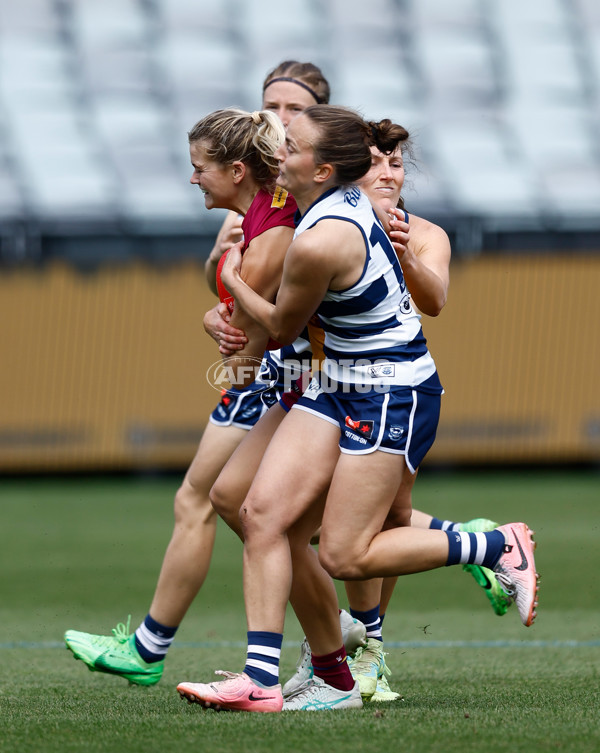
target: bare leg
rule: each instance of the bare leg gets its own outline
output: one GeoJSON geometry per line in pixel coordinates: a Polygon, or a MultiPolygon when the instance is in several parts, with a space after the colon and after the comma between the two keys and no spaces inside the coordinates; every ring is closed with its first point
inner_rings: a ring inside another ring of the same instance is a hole
{"type": "MultiPolygon", "coordinates": [[[[245,537],[244,558],[244,588],[249,629],[283,632],[286,605],[292,590],[292,558],[288,533],[299,523],[294,535],[303,534],[307,546],[316,521],[315,517],[299,522],[326,490],[339,455],[338,443],[339,431],[338,427],[302,411],[292,410],[275,434],[240,512],[245,537]]],[[[333,622],[328,634],[339,632],[339,621],[337,617],[337,599],[334,608],[324,610],[333,622]]],[[[330,647],[326,640],[327,645],[313,645],[314,652],[325,653],[338,649],[341,641],[330,647]]],[[[302,560],[302,549],[299,543],[294,560],[302,560]]],[[[299,586],[294,585],[294,601],[300,600],[299,586]]],[[[306,548],[306,567],[311,567],[310,554],[306,548]]]]}
{"type": "MultiPolygon", "coordinates": [[[[381,614],[385,614],[398,577],[390,577],[383,579],[375,579],[364,581],[345,581],[345,588],[351,610],[366,611],[371,610],[379,604],[381,614]]],[[[385,529],[400,526],[412,525],[411,514],[426,517],[424,513],[411,510],[412,501],[411,495],[417,473],[411,474],[408,470],[403,459],[399,458],[402,468],[402,476],[400,484],[384,525],[385,529]]]]}
{"type": "Polygon", "coordinates": [[[398,577],[387,577],[382,580],[380,603],[380,615],[385,615],[388,609],[391,598],[397,583],[398,577]]]}
{"type": "Polygon", "coordinates": [[[173,533],[165,554],[150,610],[152,618],[164,625],[174,627],[179,625],[200,589],[208,572],[215,536],[217,519],[209,500],[209,491],[229,457],[248,432],[236,427],[222,427],[208,423],[205,429],[196,454],[176,495],[174,504],[175,522],[173,533]]]}
{"type": "Polygon", "coordinates": [[[317,552],[308,543],[315,524],[321,521],[325,495],[323,495],[321,503],[314,506],[289,532],[288,536],[292,558],[293,574],[290,601],[313,652],[318,655],[326,654],[338,650],[342,643],[337,593],[333,581],[320,564],[317,552]]]}
{"type": "Polygon", "coordinates": [[[240,508],[248,493],[269,443],[286,414],[285,410],[277,403],[269,409],[246,435],[235,451],[210,489],[210,500],[214,509],[227,524],[239,537],[243,538],[241,525],[239,516],[240,508]]]}
{"type": "Polygon", "coordinates": [[[431,521],[433,518],[433,516],[421,511],[417,510],[413,510],[411,518],[411,525],[415,527],[429,529],[431,521]]]}
{"type": "MultiPolygon", "coordinates": [[[[334,583],[318,562],[318,557],[314,549],[308,545],[312,532],[320,524],[325,495],[322,495],[320,503],[316,503],[306,515],[290,530],[288,539],[292,557],[293,575],[290,600],[300,622],[311,644],[320,647],[324,640],[335,643],[331,650],[336,650],[341,643],[341,632],[338,640],[335,633],[331,634],[332,622],[339,629],[337,598],[334,583]],[[316,610],[315,604],[323,605],[316,610]],[[304,596],[305,588],[309,596],[304,596]]],[[[210,495],[213,506],[232,529],[242,537],[239,515],[240,508],[246,497],[271,439],[286,414],[282,407],[278,405],[271,408],[247,435],[235,452],[212,488],[210,495]]]]}
{"type": "Polygon", "coordinates": [[[336,467],[329,493],[321,531],[320,560],[332,577],[348,580],[405,574],[433,569],[445,565],[448,553],[448,540],[445,532],[404,527],[381,531],[401,480],[402,466],[392,454],[377,451],[368,455],[354,456],[342,454],[336,467]],[[348,511],[348,500],[361,500],[348,511]]]}

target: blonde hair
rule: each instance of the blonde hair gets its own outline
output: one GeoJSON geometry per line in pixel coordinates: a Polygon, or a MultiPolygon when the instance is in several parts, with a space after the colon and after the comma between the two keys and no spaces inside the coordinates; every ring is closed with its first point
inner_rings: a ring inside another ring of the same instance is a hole
{"type": "Polygon", "coordinates": [[[209,159],[225,165],[240,161],[247,165],[256,181],[262,186],[272,183],[278,174],[278,162],[274,157],[274,153],[285,140],[285,130],[280,120],[274,113],[267,111],[255,111],[251,113],[237,108],[226,108],[211,113],[195,124],[188,134],[189,143],[203,141],[209,159]]]}

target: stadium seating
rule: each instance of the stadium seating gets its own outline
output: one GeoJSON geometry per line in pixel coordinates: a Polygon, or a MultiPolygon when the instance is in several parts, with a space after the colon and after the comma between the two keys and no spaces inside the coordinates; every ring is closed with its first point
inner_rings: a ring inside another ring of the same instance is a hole
{"type": "Polygon", "coordinates": [[[203,223],[203,228],[214,228],[221,216],[209,215],[188,183],[190,172],[185,133],[200,116],[217,107],[231,105],[254,109],[259,105],[260,85],[267,70],[286,57],[318,63],[331,81],[333,101],[358,108],[370,118],[389,116],[405,124],[416,138],[420,165],[410,178],[414,191],[408,200],[414,210],[439,217],[461,215],[511,223],[533,222],[551,213],[568,226],[570,220],[600,225],[600,153],[596,142],[600,127],[600,12],[597,1],[516,0],[488,3],[478,0],[321,0],[289,0],[280,16],[268,0],[27,0],[0,5],[0,219],[49,221],[126,220],[132,223],[203,223]]]}

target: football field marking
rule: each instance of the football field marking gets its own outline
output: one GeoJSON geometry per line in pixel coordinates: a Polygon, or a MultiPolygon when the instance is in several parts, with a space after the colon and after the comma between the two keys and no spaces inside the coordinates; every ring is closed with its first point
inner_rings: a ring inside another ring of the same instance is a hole
{"type": "MultiPolygon", "coordinates": [[[[470,648],[475,649],[484,648],[587,648],[600,646],[600,640],[579,641],[575,640],[512,640],[428,641],[386,641],[385,646],[389,649],[416,648],[470,648]]],[[[0,649],[45,649],[66,648],[63,641],[13,641],[11,642],[0,642],[0,649]]],[[[174,648],[213,649],[218,648],[245,648],[247,643],[240,641],[199,641],[197,642],[181,642],[173,644],[174,648]]],[[[287,648],[295,648],[299,647],[299,642],[285,641],[283,646],[287,648]]]]}

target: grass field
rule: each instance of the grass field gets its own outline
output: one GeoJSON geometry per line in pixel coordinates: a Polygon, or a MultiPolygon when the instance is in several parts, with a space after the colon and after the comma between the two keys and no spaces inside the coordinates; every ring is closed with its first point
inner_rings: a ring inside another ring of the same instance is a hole
{"type": "MultiPolygon", "coordinates": [[[[90,672],[63,648],[62,635],[68,627],[103,633],[132,614],[132,630],[146,614],[163,554],[171,532],[172,498],[179,480],[173,477],[4,480],[0,485],[1,574],[0,629],[0,751],[33,753],[196,751],[348,752],[374,750],[454,753],[460,751],[566,751],[579,753],[600,751],[600,518],[598,509],[600,478],[597,472],[525,471],[423,473],[415,488],[415,506],[441,517],[464,519],[482,515],[505,521],[525,519],[536,532],[538,569],[542,576],[538,619],[531,629],[522,628],[514,606],[503,618],[495,617],[474,581],[457,567],[406,577],[400,581],[384,626],[392,686],[404,695],[403,701],[356,711],[262,715],[214,713],[182,702],[174,690],[179,680],[207,680],[215,669],[242,669],[245,631],[241,584],[241,545],[222,525],[208,582],[181,628],[168,659],[162,682],[151,688],[130,687],[123,679],[90,672]]],[[[291,612],[287,621],[282,667],[284,681],[295,668],[301,631],[291,612]]]]}

